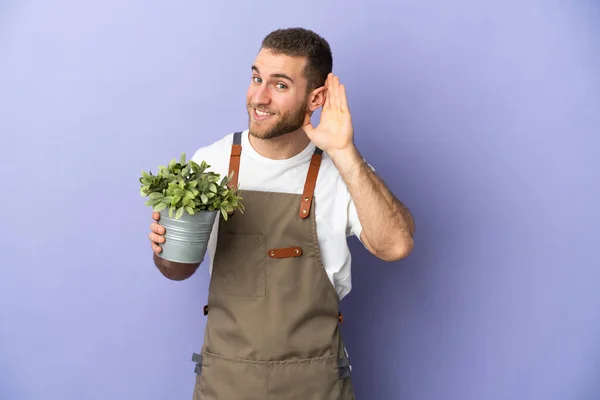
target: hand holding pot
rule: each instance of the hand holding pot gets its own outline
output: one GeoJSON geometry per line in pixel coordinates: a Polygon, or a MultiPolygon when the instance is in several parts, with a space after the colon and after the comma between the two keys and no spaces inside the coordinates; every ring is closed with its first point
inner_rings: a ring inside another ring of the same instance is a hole
{"type": "Polygon", "coordinates": [[[152,213],[152,218],[157,222],[152,222],[150,226],[151,231],[148,236],[151,243],[152,248],[155,254],[159,254],[163,249],[158,245],[165,242],[165,237],[163,236],[165,233],[165,228],[158,223],[160,217],[160,213],[156,211],[152,213]]]}

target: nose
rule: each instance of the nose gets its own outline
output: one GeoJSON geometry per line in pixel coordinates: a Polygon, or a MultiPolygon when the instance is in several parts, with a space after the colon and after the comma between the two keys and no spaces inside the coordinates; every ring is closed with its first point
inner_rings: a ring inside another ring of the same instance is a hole
{"type": "Polygon", "coordinates": [[[253,104],[258,105],[262,105],[269,104],[270,102],[270,94],[267,86],[265,85],[261,85],[259,86],[254,88],[254,92],[252,96],[252,100],[253,104]]]}

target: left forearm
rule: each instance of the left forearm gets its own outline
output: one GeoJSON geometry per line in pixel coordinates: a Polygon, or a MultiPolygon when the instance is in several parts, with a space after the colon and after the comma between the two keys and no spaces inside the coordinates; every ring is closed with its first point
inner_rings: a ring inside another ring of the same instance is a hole
{"type": "Polygon", "coordinates": [[[391,192],[385,184],[365,162],[356,148],[352,147],[351,149],[330,154],[337,167],[346,183],[355,205],[362,228],[361,239],[372,253],[382,259],[392,261],[406,257],[411,251],[413,247],[414,221],[410,212],[391,192]]]}

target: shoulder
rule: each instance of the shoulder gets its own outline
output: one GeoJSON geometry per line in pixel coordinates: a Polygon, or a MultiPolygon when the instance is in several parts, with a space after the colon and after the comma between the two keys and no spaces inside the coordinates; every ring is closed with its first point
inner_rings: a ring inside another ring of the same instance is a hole
{"type": "Polygon", "coordinates": [[[213,142],[205,146],[198,148],[195,152],[192,158],[193,161],[198,162],[205,161],[210,162],[207,158],[211,158],[211,156],[216,155],[220,156],[223,154],[229,154],[233,140],[233,133],[231,133],[226,135],[220,139],[213,142]]]}

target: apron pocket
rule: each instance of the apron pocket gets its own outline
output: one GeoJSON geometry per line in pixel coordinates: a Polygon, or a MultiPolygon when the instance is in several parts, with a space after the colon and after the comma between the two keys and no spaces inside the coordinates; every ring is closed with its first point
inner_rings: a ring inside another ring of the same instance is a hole
{"type": "Polygon", "coordinates": [[[267,398],[267,391],[268,383],[267,370],[265,366],[258,364],[251,364],[239,361],[223,358],[204,352],[202,366],[201,374],[197,376],[197,382],[194,395],[194,400],[233,400],[237,399],[252,400],[263,400],[267,398]]]}
{"type": "Polygon", "coordinates": [[[230,234],[220,231],[217,242],[218,250],[214,259],[209,290],[234,296],[261,297],[266,296],[266,241],[263,235],[230,234]]]}
{"type": "Polygon", "coordinates": [[[268,400],[338,400],[340,397],[340,382],[337,357],[333,356],[331,357],[323,357],[312,359],[286,362],[270,366],[271,370],[269,374],[269,387],[268,400]]]}

